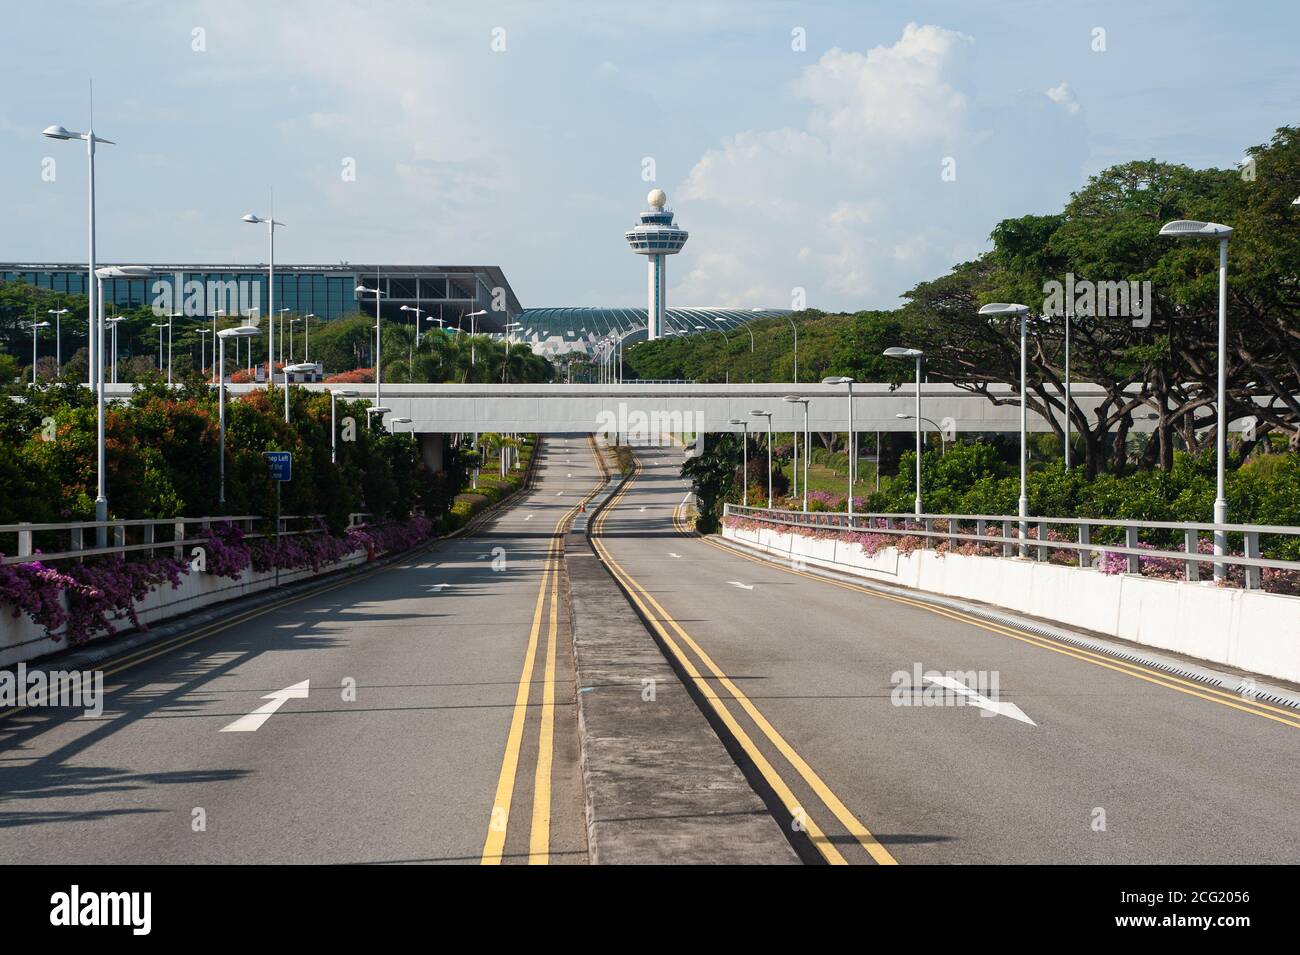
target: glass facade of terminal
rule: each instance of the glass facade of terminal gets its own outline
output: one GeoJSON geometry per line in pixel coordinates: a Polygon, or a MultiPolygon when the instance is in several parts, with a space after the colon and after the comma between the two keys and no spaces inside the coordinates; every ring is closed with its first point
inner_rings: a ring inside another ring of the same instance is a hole
{"type": "MultiPolygon", "coordinates": [[[[645,339],[647,308],[573,307],[524,309],[515,320],[519,323],[517,338],[527,341],[541,354],[558,354],[571,351],[589,351],[594,343],[613,334],[628,342],[645,339]]],[[[755,319],[777,317],[792,313],[787,309],[674,308],[668,307],[663,334],[679,335],[728,331],[755,319]]]]}
{"type": "MultiPolygon", "coordinates": [[[[339,266],[277,265],[275,272],[275,307],[328,320],[352,313],[374,313],[374,296],[354,291],[358,285],[372,290],[378,281],[384,317],[407,322],[411,313],[400,310],[403,304],[420,308],[422,315],[455,327],[463,315],[482,310],[490,314],[477,320],[480,329],[499,330],[522,310],[502,271],[494,266],[441,267],[429,266],[339,266]]],[[[151,266],[155,275],[147,278],[110,278],[104,280],[105,304],[125,308],[159,304],[166,310],[206,316],[219,309],[246,314],[254,307],[264,314],[268,306],[268,270],[245,266],[160,264],[151,266]]],[[[86,295],[88,275],[85,265],[0,263],[0,281],[20,281],[59,293],[86,295]]]]}

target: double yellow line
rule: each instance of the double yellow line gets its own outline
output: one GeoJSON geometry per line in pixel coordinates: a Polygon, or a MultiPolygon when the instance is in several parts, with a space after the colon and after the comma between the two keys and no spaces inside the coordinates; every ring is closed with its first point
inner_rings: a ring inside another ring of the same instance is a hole
{"type": "Polygon", "coordinates": [[[739,688],[658,601],[614,560],[600,538],[608,515],[617,506],[641,473],[640,461],[635,461],[633,474],[592,523],[592,544],[619,584],[708,703],[789,813],[791,824],[803,830],[828,864],[849,864],[847,859],[795,794],[781,773],[773,766],[727,704],[727,699],[737,704],[752,723],[862,849],[878,864],[898,864],[896,860],[739,688]],[[708,679],[715,679],[728,696],[722,697],[709,686],[708,679]],[[712,675],[702,675],[695,659],[712,675]],[[693,657],[683,650],[683,645],[690,650],[693,657]]]}
{"type": "Polygon", "coordinates": [[[1171,690],[1300,729],[1300,715],[1296,711],[1252,700],[1241,695],[1207,686],[1163,671],[1036,634],[1011,626],[992,622],[928,602],[859,586],[832,578],[797,570],[781,562],[750,554],[695,534],[677,515],[683,510],[680,506],[674,511],[674,524],[678,531],[732,555],[778,570],[859,593],[920,609],[1037,647],[1048,650],[1171,690]]]}
{"type": "Polygon", "coordinates": [[[537,596],[493,805],[480,861],[483,866],[501,864],[503,859],[543,622],[548,620],[536,765],[534,770],[528,863],[545,865],[549,863],[551,816],[551,783],[553,759],[556,660],[558,651],[560,562],[564,554],[563,537],[572,518],[609,479],[603,462],[592,446],[602,478],[580,501],[565,512],[553,527],[537,596]]]}

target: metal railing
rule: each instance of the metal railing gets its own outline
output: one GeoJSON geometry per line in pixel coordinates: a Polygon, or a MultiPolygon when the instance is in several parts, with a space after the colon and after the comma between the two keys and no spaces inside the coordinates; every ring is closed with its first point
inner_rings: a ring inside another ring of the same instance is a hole
{"type": "MultiPolygon", "coordinates": [[[[143,552],[151,553],[171,548],[176,560],[185,559],[185,549],[208,543],[207,530],[215,523],[228,523],[240,525],[245,540],[281,536],[297,536],[324,533],[317,515],[282,515],[277,526],[275,519],[254,515],[234,515],[191,518],[140,519],[51,523],[23,523],[0,525],[0,565],[28,563],[37,560],[44,562],[143,552]],[[106,538],[110,542],[105,546],[86,546],[99,528],[107,528],[106,538]],[[48,550],[49,542],[58,540],[64,534],[68,543],[65,550],[48,550]],[[197,527],[199,536],[190,536],[197,527]]],[[[350,515],[350,527],[354,518],[368,515],[350,515]]]]}
{"type": "Polygon", "coordinates": [[[1261,543],[1270,537],[1300,540],[1300,527],[1244,524],[1226,524],[1086,518],[1028,517],[1001,515],[855,513],[802,511],[746,507],[727,503],[723,515],[794,529],[821,530],[829,529],[922,539],[925,549],[945,540],[951,549],[963,543],[1000,548],[1003,557],[1028,556],[1031,551],[1037,561],[1047,562],[1053,552],[1072,553],[1080,567],[1087,568],[1110,553],[1124,556],[1126,573],[1140,574],[1142,559],[1182,562],[1184,580],[1200,580],[1202,563],[1244,568],[1244,584],[1247,589],[1259,589],[1264,568],[1300,573],[1300,561],[1262,556],[1261,543]],[[1218,532],[1225,532],[1230,542],[1238,540],[1244,553],[1219,555],[1201,552],[1200,545],[1218,532]],[[1149,543],[1143,546],[1143,535],[1181,536],[1182,549],[1168,549],[1149,543]],[[1072,528],[1073,540],[1050,539],[1049,530],[1058,527],[1072,528]],[[1106,537],[1123,533],[1123,544],[1106,542],[1106,537]]]}

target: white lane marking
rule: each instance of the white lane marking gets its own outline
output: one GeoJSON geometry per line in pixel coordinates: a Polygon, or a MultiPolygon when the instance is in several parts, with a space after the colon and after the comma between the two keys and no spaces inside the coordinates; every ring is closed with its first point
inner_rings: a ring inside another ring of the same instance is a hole
{"type": "Polygon", "coordinates": [[[530,513],[523,519],[526,521],[531,520],[534,516],[530,513]]]}
{"type": "Polygon", "coordinates": [[[431,569],[438,566],[438,562],[428,562],[418,565],[418,569],[422,570],[426,570],[431,569]]]}
{"type": "Polygon", "coordinates": [[[250,713],[243,716],[222,728],[219,732],[252,732],[258,730],[288,699],[306,699],[309,694],[309,679],[266,695],[261,698],[269,701],[250,713]]]}
{"type": "Polygon", "coordinates": [[[564,492],[562,490],[557,492],[556,496],[562,496],[564,492]]]}
{"type": "Polygon", "coordinates": [[[430,589],[436,592],[442,592],[446,588],[453,585],[444,582],[432,585],[430,589]]]}
{"type": "Polygon", "coordinates": [[[644,506],[643,506],[639,508],[640,512],[644,512],[646,511],[646,507],[644,506]]]}
{"type": "Polygon", "coordinates": [[[964,696],[968,704],[995,714],[1005,716],[1035,726],[1038,725],[1017,706],[1010,702],[996,702],[978,693],[959,680],[946,676],[935,676],[927,674],[924,679],[937,684],[964,696]]]}
{"type": "Polygon", "coordinates": [[[752,591],[754,589],[754,585],[749,585],[742,583],[738,581],[728,581],[728,583],[739,588],[752,591]]]}
{"type": "Polygon", "coordinates": [[[677,559],[680,559],[680,554],[678,554],[674,552],[669,552],[670,556],[677,559]]]}
{"type": "Polygon", "coordinates": [[[482,560],[486,559],[491,555],[487,554],[481,554],[476,556],[475,560],[482,560]]]}

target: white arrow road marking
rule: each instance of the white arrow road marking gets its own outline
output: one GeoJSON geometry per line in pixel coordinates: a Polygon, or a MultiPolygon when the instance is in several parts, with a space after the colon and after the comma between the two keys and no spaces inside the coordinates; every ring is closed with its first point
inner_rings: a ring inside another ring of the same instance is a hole
{"type": "Polygon", "coordinates": [[[749,585],[742,583],[738,581],[728,581],[728,583],[739,588],[753,591],[755,585],[749,585]]]}
{"type": "Polygon", "coordinates": [[[524,517],[525,522],[526,521],[530,520],[534,517],[531,513],[524,517]]]}
{"type": "Polygon", "coordinates": [[[643,506],[639,508],[640,512],[644,512],[646,511],[646,507],[644,506],[643,506]]]}
{"type": "Polygon", "coordinates": [[[437,592],[440,592],[452,585],[444,582],[432,585],[430,589],[437,592]]]}
{"type": "Polygon", "coordinates": [[[562,496],[563,493],[565,493],[561,490],[562,491],[558,491],[556,496],[562,496]]]}
{"type": "Polygon", "coordinates": [[[306,699],[309,694],[309,679],[262,697],[270,702],[264,704],[257,709],[222,728],[219,732],[252,732],[258,730],[288,699],[306,699]]]}
{"type": "Polygon", "coordinates": [[[670,556],[676,559],[680,559],[680,555],[674,552],[669,552],[670,556]]]}
{"type": "Polygon", "coordinates": [[[958,693],[965,697],[968,704],[995,714],[1005,716],[1030,725],[1038,725],[1017,706],[1010,702],[996,702],[979,694],[964,683],[952,677],[926,675],[925,679],[958,693]]]}

